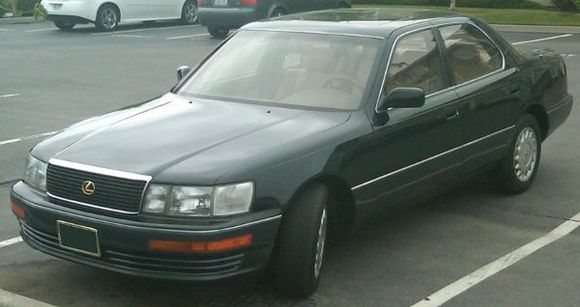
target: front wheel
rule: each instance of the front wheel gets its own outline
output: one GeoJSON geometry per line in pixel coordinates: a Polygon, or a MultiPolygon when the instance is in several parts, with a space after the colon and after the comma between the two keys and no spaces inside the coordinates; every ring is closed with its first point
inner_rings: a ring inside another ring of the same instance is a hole
{"type": "Polygon", "coordinates": [[[197,12],[197,7],[196,2],[192,0],[189,0],[185,2],[185,3],[182,10],[181,19],[182,23],[189,25],[191,25],[197,23],[198,19],[197,12]]]}
{"type": "Polygon", "coordinates": [[[59,21],[55,21],[54,23],[56,27],[60,29],[61,30],[67,31],[72,29],[75,25],[74,23],[65,22],[59,21]]]}
{"type": "Polygon", "coordinates": [[[538,122],[532,115],[526,114],[519,122],[516,127],[516,134],[510,145],[510,148],[508,152],[492,175],[492,177],[498,189],[502,192],[513,195],[522,193],[529,189],[534,180],[539,166],[541,155],[541,133],[538,122]]]}
{"type": "Polygon", "coordinates": [[[218,39],[222,39],[226,38],[229,33],[229,29],[224,27],[210,26],[208,26],[208,31],[210,35],[214,38],[218,39]]]}
{"type": "Polygon", "coordinates": [[[283,218],[280,228],[278,243],[277,258],[275,262],[277,287],[280,292],[289,296],[302,298],[307,297],[315,291],[319,282],[323,261],[328,224],[327,195],[327,188],[320,184],[314,184],[308,187],[293,200],[283,218]]]}
{"type": "Polygon", "coordinates": [[[120,14],[115,6],[109,4],[105,4],[98,10],[96,19],[95,24],[98,29],[102,31],[112,31],[116,29],[118,25],[120,18],[120,14]]]}

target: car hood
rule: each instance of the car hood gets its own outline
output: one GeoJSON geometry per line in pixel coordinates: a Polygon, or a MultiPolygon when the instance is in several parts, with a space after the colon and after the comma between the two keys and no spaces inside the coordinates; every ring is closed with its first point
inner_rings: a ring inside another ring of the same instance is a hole
{"type": "Polygon", "coordinates": [[[160,98],[139,106],[115,112],[74,125],[40,144],[34,150],[32,154],[42,159],[52,158],[99,167],[146,175],[162,177],[161,181],[180,181],[199,184],[213,184],[227,172],[259,163],[276,163],[276,158],[292,158],[288,153],[301,154],[316,148],[300,148],[300,142],[305,138],[320,134],[348,120],[350,112],[327,112],[218,101],[199,99],[189,100],[171,93],[160,98]]]}

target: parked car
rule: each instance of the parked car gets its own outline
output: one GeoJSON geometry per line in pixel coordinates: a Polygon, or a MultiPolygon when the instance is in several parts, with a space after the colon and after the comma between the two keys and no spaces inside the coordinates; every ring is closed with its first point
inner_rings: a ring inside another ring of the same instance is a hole
{"type": "Polygon", "coordinates": [[[208,31],[213,38],[225,38],[231,29],[238,28],[243,25],[260,19],[276,17],[300,12],[309,11],[351,7],[351,0],[197,0],[199,8],[198,13],[201,24],[207,26],[208,31]]]}
{"type": "Polygon", "coordinates": [[[247,25],[231,36],[191,72],[184,66],[177,71],[181,81],[168,93],[151,101],[78,123],[32,148],[24,180],[11,187],[12,209],[20,222],[22,238],[32,247],[51,255],[90,266],[144,277],[207,281],[242,274],[272,265],[280,292],[297,296],[307,296],[314,292],[320,279],[327,235],[342,236],[365,224],[368,218],[416,198],[442,190],[487,171],[501,192],[520,194],[531,186],[539,166],[542,143],[567,119],[573,104],[567,89],[567,71],[562,57],[548,50],[522,54],[482,21],[468,17],[423,11],[359,9],[310,12],[247,25]]]}
{"type": "Polygon", "coordinates": [[[92,0],[88,1],[80,0],[42,0],[41,4],[47,11],[47,19],[53,22],[59,29],[66,30],[70,30],[77,24],[81,24],[94,23],[99,30],[106,31],[114,31],[120,23],[142,22],[160,20],[165,20],[180,19],[186,24],[193,24],[197,22],[197,4],[195,0],[92,0]]]}

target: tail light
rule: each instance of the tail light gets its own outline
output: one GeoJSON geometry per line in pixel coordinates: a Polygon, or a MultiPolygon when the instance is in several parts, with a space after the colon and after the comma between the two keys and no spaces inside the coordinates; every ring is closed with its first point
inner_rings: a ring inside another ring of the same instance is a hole
{"type": "Polygon", "coordinates": [[[197,6],[200,6],[204,4],[204,0],[197,0],[197,6]]]}
{"type": "Polygon", "coordinates": [[[250,6],[256,6],[258,1],[259,0],[242,0],[240,1],[241,5],[250,6]]]}

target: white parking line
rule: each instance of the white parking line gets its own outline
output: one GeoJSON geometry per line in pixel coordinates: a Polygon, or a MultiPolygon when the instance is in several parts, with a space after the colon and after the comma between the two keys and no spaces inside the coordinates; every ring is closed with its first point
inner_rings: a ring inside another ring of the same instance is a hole
{"type": "Polygon", "coordinates": [[[149,38],[153,36],[138,35],[124,34],[123,34],[114,34],[113,37],[117,37],[132,38],[149,38]]]}
{"type": "Polygon", "coordinates": [[[17,97],[21,95],[19,94],[6,94],[4,95],[0,95],[0,98],[6,98],[17,97]]]}
{"type": "Polygon", "coordinates": [[[1,31],[13,32],[17,30],[11,29],[0,28],[0,32],[1,31]]]}
{"type": "Polygon", "coordinates": [[[168,40],[176,40],[183,39],[194,38],[207,37],[210,35],[206,33],[203,34],[186,35],[180,36],[176,36],[165,38],[168,40]]]}
{"type": "Polygon", "coordinates": [[[413,307],[425,307],[440,306],[455,297],[486,279],[507,268],[540,249],[566,236],[580,226],[580,212],[569,220],[563,223],[549,233],[525,245],[502,257],[486,265],[466,276],[432,294],[423,300],[411,306],[413,307]]]}
{"type": "Polygon", "coordinates": [[[15,238],[14,238],[3,241],[0,241],[0,248],[2,248],[15,244],[22,242],[22,238],[20,236],[15,238]]]}
{"type": "Polygon", "coordinates": [[[0,306],[12,307],[13,306],[41,307],[55,307],[55,306],[42,302],[26,297],[13,293],[0,289],[0,306]]]}
{"type": "Polygon", "coordinates": [[[23,31],[26,33],[30,33],[43,32],[51,31],[55,31],[59,30],[55,27],[51,27],[53,28],[47,28],[31,30],[23,31]]]}
{"type": "Polygon", "coordinates": [[[111,32],[93,33],[92,36],[103,36],[117,34],[132,33],[150,31],[164,30],[167,29],[186,28],[199,27],[199,25],[189,25],[185,26],[176,26],[166,27],[146,28],[142,29],[126,30],[111,32]]]}
{"type": "Polygon", "coordinates": [[[55,134],[59,131],[53,131],[51,132],[50,132],[39,134],[18,138],[2,141],[0,141],[0,146],[14,143],[27,140],[41,137],[50,136],[55,134]]]}
{"type": "Polygon", "coordinates": [[[512,43],[512,45],[521,45],[531,43],[540,42],[545,41],[552,40],[569,37],[573,36],[573,34],[563,34],[565,35],[561,35],[543,38],[525,41],[523,41],[512,43]]]}

